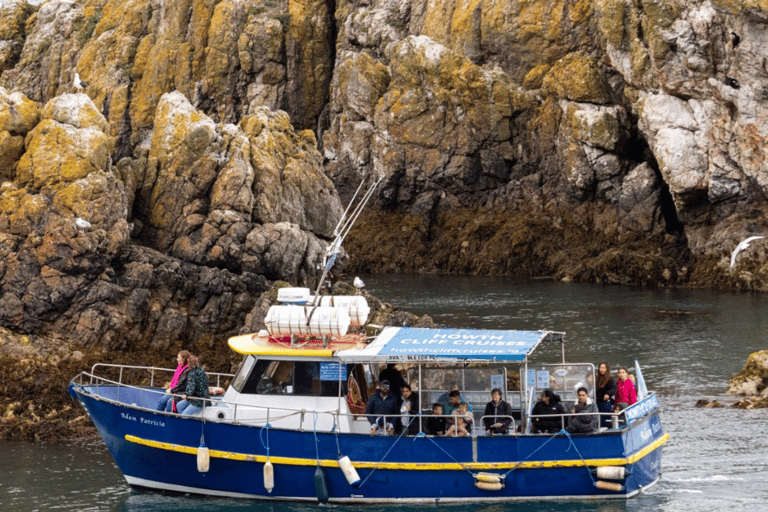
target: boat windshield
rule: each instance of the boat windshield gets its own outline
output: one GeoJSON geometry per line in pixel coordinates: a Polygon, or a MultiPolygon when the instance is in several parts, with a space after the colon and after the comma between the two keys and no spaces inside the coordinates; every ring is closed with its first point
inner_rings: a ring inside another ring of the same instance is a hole
{"type": "Polygon", "coordinates": [[[233,387],[242,394],[323,396],[334,397],[347,394],[348,378],[352,365],[345,365],[334,362],[257,359],[248,355],[234,381],[233,387]]]}

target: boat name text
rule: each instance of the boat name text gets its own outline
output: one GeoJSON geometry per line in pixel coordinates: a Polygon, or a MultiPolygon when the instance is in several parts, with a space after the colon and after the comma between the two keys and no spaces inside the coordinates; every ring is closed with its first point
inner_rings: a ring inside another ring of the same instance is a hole
{"type": "Polygon", "coordinates": [[[139,417],[133,416],[125,412],[121,412],[121,416],[123,419],[136,422],[137,421],[143,424],[156,426],[161,427],[165,427],[165,423],[163,421],[152,419],[147,419],[143,417],[139,417]]]}

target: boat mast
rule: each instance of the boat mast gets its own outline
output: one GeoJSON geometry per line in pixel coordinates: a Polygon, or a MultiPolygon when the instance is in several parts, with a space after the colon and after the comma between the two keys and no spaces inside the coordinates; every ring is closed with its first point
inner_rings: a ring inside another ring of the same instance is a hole
{"type": "Polygon", "coordinates": [[[372,196],[375,189],[382,180],[384,175],[380,175],[373,182],[362,197],[357,205],[350,214],[350,210],[366,179],[361,182],[341,218],[334,229],[334,239],[325,252],[323,259],[323,263],[324,269],[318,284],[312,303],[313,309],[307,317],[307,325],[309,325],[312,315],[319,303],[320,291],[336,259],[341,251],[341,245],[363,210],[368,201],[372,196]]]}

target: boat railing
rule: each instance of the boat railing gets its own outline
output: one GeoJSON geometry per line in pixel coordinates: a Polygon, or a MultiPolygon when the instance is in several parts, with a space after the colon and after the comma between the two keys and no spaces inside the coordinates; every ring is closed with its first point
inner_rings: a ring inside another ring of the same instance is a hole
{"type": "Polygon", "coordinates": [[[611,426],[612,429],[618,429],[627,425],[625,411],[624,410],[617,412],[592,412],[572,413],[550,414],[530,415],[529,418],[533,420],[537,418],[559,418],[561,422],[561,428],[565,428],[569,422],[569,418],[576,416],[597,416],[599,426],[601,423],[601,419],[605,417],[610,418],[611,426]]]}
{"type": "MultiPolygon", "coordinates": [[[[117,392],[116,400],[120,402],[120,388],[125,387],[140,390],[143,397],[145,393],[162,395],[166,393],[164,389],[151,389],[164,386],[165,382],[154,382],[157,374],[168,374],[172,376],[175,371],[167,368],[112,364],[106,363],[97,363],[92,366],[90,373],[82,372],[74,378],[80,386],[85,385],[84,379],[88,379],[88,385],[95,386],[97,394],[100,385],[117,386],[117,392]],[[116,380],[96,374],[98,368],[103,371],[113,370],[117,375],[116,380]],[[125,382],[128,375],[142,384],[129,384],[125,382]]],[[[212,372],[206,372],[211,386],[220,388],[223,381],[230,379],[235,376],[231,374],[212,372]],[[212,385],[214,378],[216,383],[212,385]]]]}
{"type": "MultiPolygon", "coordinates": [[[[163,387],[165,383],[155,383],[155,378],[156,374],[168,374],[173,375],[176,369],[172,369],[157,367],[152,367],[133,365],[124,365],[105,363],[95,363],[91,369],[91,379],[97,378],[96,373],[97,368],[114,368],[119,370],[119,374],[117,384],[124,384],[123,381],[125,370],[136,370],[149,373],[149,387],[163,387]]],[[[206,372],[210,383],[212,377],[216,377],[216,387],[221,387],[222,380],[230,379],[235,376],[233,374],[210,372],[206,372]]]]}

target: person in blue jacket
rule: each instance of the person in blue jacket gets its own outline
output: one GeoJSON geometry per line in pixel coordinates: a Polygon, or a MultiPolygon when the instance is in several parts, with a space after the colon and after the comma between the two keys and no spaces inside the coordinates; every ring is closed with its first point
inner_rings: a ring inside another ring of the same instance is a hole
{"type": "Polygon", "coordinates": [[[382,380],[379,387],[379,391],[371,396],[366,408],[366,414],[371,426],[371,435],[375,435],[383,431],[388,435],[394,434],[394,426],[396,418],[399,413],[398,406],[399,402],[396,396],[390,392],[390,384],[388,380],[382,380]]]}

